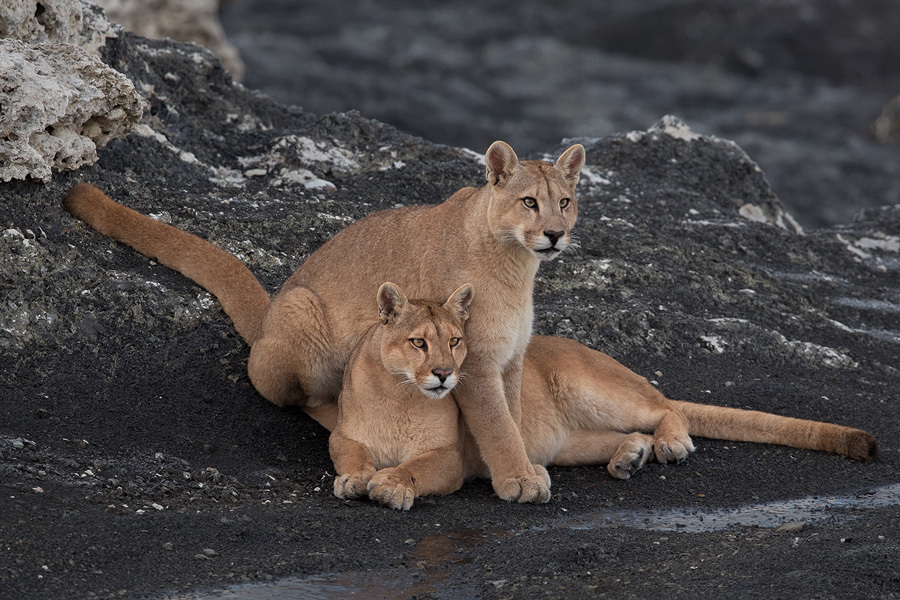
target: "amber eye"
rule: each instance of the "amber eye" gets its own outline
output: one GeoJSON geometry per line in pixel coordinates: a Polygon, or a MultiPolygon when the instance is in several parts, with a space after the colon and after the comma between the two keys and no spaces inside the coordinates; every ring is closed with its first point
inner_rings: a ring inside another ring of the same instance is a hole
{"type": "Polygon", "coordinates": [[[449,346],[452,348],[457,346],[460,342],[460,338],[454,337],[452,338],[451,338],[449,342],[449,346]]]}
{"type": "Polygon", "coordinates": [[[409,340],[414,347],[421,349],[426,349],[426,343],[424,339],[420,338],[412,338],[409,340]]]}
{"type": "Polygon", "coordinates": [[[565,209],[570,203],[570,199],[568,198],[563,198],[559,201],[559,205],[561,209],[565,209]]]}
{"type": "Polygon", "coordinates": [[[531,197],[526,197],[522,199],[524,206],[530,209],[534,209],[537,208],[537,204],[538,204],[535,198],[531,197]]]}

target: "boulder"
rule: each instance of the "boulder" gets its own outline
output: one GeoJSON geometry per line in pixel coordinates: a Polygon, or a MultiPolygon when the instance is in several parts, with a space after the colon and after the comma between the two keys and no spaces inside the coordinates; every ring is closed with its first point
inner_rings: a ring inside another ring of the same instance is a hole
{"type": "Polygon", "coordinates": [[[105,18],[101,9],[83,0],[4,0],[0,9],[0,38],[18,39],[31,44],[42,43],[60,43],[77,45],[94,54],[104,44],[107,37],[116,35],[114,27],[105,18]]]}
{"type": "Polygon", "coordinates": [[[108,67],[97,57],[72,44],[46,43],[28,45],[17,40],[0,39],[0,104],[4,109],[0,116],[0,178],[4,181],[29,177],[46,182],[50,180],[53,169],[62,170],[75,169],[97,161],[97,148],[104,146],[111,139],[124,136],[136,124],[142,113],[142,103],[131,82],[120,73],[108,67]]]}
{"type": "Polygon", "coordinates": [[[116,31],[97,7],[82,1],[54,0],[12,0],[0,6],[0,125],[0,180],[32,178],[45,182],[50,180],[53,169],[68,171],[97,161],[96,151],[111,139],[126,135],[142,115],[142,103],[130,80],[101,61],[98,53],[108,37],[115,37],[116,31]]]}
{"type": "Polygon", "coordinates": [[[242,80],[245,67],[237,50],[227,38],[218,17],[219,0],[95,0],[95,3],[102,7],[110,20],[121,25],[128,30],[143,36],[153,38],[169,38],[180,41],[197,43],[209,49],[219,57],[225,67],[236,81],[242,80]]]}

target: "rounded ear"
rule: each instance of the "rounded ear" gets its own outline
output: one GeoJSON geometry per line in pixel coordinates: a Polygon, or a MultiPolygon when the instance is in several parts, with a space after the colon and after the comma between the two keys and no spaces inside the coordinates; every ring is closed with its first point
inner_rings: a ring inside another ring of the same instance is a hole
{"type": "Polygon", "coordinates": [[[468,310],[473,298],[473,289],[472,285],[467,283],[461,286],[455,291],[451,295],[443,306],[452,313],[459,317],[464,323],[468,316],[468,310]]]}
{"type": "Polygon", "coordinates": [[[515,173],[519,168],[519,161],[513,149],[505,142],[497,140],[487,150],[485,157],[486,167],[486,180],[492,185],[496,185],[505,181],[515,173]]]}
{"type": "Polygon", "coordinates": [[[394,320],[399,313],[407,304],[407,299],[400,288],[395,283],[387,282],[380,286],[377,295],[379,314],[382,324],[386,324],[394,320]]]}
{"type": "Polygon", "coordinates": [[[580,144],[575,144],[567,149],[558,159],[555,164],[556,168],[570,184],[574,186],[578,182],[580,173],[584,165],[586,160],[584,147],[580,144]]]}

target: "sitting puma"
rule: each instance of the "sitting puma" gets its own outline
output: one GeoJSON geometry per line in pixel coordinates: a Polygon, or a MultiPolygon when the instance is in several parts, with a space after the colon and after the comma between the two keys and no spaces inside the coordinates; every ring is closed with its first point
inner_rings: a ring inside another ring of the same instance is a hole
{"type": "MultiPolygon", "coordinates": [[[[382,325],[373,325],[353,353],[346,370],[339,405],[338,424],[330,439],[331,456],[338,474],[333,490],[341,498],[369,497],[392,508],[408,510],[418,495],[451,493],[460,487],[465,476],[487,475],[476,453],[464,447],[456,405],[448,394],[460,378],[460,365],[467,355],[464,328],[473,294],[471,285],[461,286],[443,305],[407,299],[395,284],[385,283],[377,296],[382,325]]],[[[694,448],[690,435],[737,441],[763,442],[831,452],[863,461],[873,460],[878,452],[875,438],[862,430],[748,410],[712,406],[669,400],[647,381],[607,355],[570,340],[535,335],[526,352],[523,372],[521,433],[530,461],[539,465],[570,465],[607,464],[611,476],[626,480],[652,457],[661,462],[682,461],[694,448]]]]}
{"type": "Polygon", "coordinates": [[[243,338],[251,345],[248,373],[257,391],[273,404],[299,406],[330,430],[334,428],[343,371],[353,349],[375,320],[369,307],[373,296],[384,281],[394,280],[416,297],[442,303],[462,281],[471,282],[479,291],[468,326],[467,378],[458,384],[454,394],[467,426],[488,466],[495,492],[506,501],[545,502],[551,497],[546,472],[529,463],[519,431],[522,361],[532,330],[534,277],[541,261],[552,259],[567,247],[577,215],[575,188],[585,160],[585,149],[577,143],[561,154],[555,163],[519,160],[511,147],[500,140],[491,145],[485,156],[487,182],[482,188],[463,188],[439,205],[415,206],[376,212],[344,229],[307,258],[272,300],[252,273],[235,257],[197,237],[122,206],[88,183],[75,185],[64,202],[67,210],[97,230],[184,274],[215,295],[243,338]]]}

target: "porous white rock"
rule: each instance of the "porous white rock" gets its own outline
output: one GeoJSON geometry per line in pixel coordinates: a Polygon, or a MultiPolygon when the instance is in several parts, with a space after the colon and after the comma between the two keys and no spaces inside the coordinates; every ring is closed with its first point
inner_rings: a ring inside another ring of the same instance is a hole
{"type": "Polygon", "coordinates": [[[107,66],[96,56],[72,44],[44,43],[29,45],[18,40],[4,39],[0,41],[0,169],[0,180],[32,178],[46,182],[50,180],[52,169],[70,170],[96,162],[98,149],[112,139],[126,135],[140,119],[143,107],[142,102],[133,85],[124,75],[107,66]]]}
{"type": "Polygon", "coordinates": [[[88,51],[94,53],[105,44],[106,37],[116,37],[116,30],[104,16],[100,8],[82,0],[1,0],[0,5],[0,38],[17,39],[31,44],[46,43],[64,43],[79,46],[88,51]]]}

